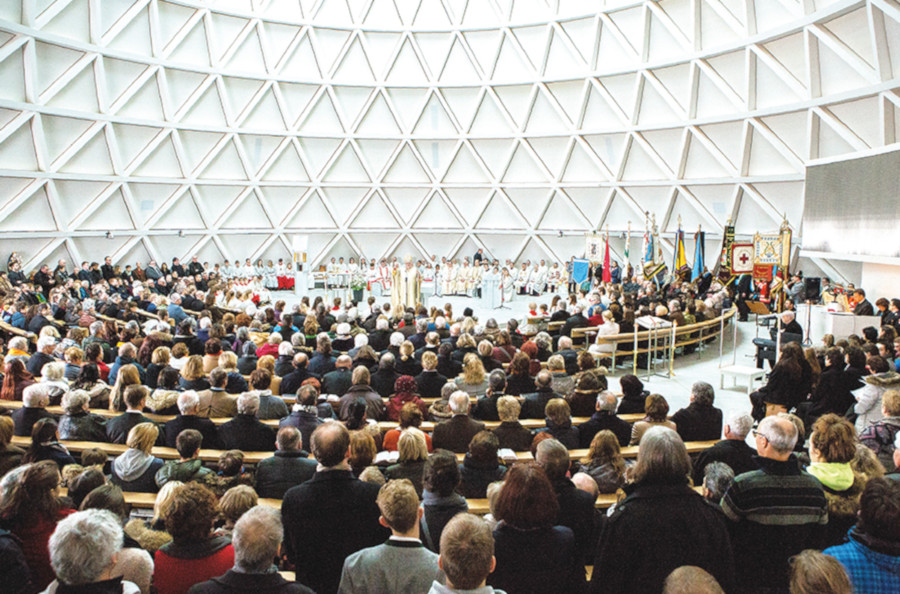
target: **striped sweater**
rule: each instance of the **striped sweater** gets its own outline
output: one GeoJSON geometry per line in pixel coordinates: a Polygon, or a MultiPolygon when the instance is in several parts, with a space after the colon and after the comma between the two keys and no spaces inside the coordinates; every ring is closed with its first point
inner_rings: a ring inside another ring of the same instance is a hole
{"type": "Polygon", "coordinates": [[[725,514],[732,522],[731,531],[739,584],[767,587],[788,586],[788,558],[807,548],[821,548],[828,519],[826,498],[821,484],[816,478],[800,469],[797,459],[792,455],[788,461],[782,462],[756,456],[761,469],[738,475],[720,503],[725,514]]]}

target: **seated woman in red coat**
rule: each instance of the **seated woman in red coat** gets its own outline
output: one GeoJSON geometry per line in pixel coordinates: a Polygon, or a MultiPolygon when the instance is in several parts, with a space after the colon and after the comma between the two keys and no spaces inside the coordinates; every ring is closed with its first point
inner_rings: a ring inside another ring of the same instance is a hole
{"type": "Polygon", "coordinates": [[[387,406],[387,419],[393,421],[398,421],[400,418],[400,413],[404,404],[408,402],[412,402],[417,405],[424,416],[427,415],[428,407],[419,397],[417,393],[418,387],[413,376],[408,375],[402,375],[395,381],[394,388],[394,394],[391,398],[387,406]]]}
{"type": "Polygon", "coordinates": [[[204,486],[194,483],[189,483],[176,489],[164,518],[166,530],[174,539],[156,552],[153,581],[159,592],[170,594],[184,594],[194,585],[225,573],[234,565],[234,550],[228,538],[212,535],[213,524],[217,516],[216,496],[204,486]]]}

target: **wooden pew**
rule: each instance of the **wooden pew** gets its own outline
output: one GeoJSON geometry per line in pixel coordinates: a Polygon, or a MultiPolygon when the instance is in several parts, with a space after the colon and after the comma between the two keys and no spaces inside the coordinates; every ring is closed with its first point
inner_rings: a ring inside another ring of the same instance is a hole
{"type": "Polygon", "coordinates": [[[21,329],[15,327],[4,321],[0,320],[0,330],[4,331],[16,336],[20,336],[26,338],[31,342],[36,343],[37,339],[37,335],[31,332],[21,329]]]}
{"type": "MultiPolygon", "coordinates": [[[[87,449],[96,448],[114,457],[123,453],[128,449],[126,445],[101,442],[75,441],[62,441],[61,443],[71,452],[80,453],[87,449]]],[[[152,451],[153,455],[165,460],[178,459],[179,455],[175,448],[155,446],[152,451]]],[[[685,446],[689,454],[699,453],[714,445],[718,440],[711,441],[686,442],[685,446]]],[[[262,460],[271,457],[275,452],[244,452],[244,461],[248,464],[256,464],[262,460]]],[[[205,462],[217,462],[220,456],[226,450],[201,449],[199,457],[205,462]]],[[[569,449],[570,458],[575,461],[587,456],[589,449],[569,449]]],[[[31,442],[31,437],[13,436],[12,443],[20,447],[27,448],[31,442]]],[[[638,451],[638,446],[627,446],[621,449],[622,455],[627,458],[636,458],[638,451]]],[[[530,451],[516,452],[516,462],[527,462],[535,460],[530,451]]],[[[460,453],[456,456],[461,463],[464,458],[465,454],[460,453]]]]}

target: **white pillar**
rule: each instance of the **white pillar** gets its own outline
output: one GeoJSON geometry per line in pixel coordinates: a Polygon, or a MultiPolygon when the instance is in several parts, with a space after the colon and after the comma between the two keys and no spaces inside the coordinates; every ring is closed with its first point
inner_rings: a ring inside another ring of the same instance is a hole
{"type": "Polygon", "coordinates": [[[307,293],[309,286],[308,256],[307,252],[308,244],[308,236],[304,235],[295,235],[292,240],[292,253],[295,270],[295,283],[294,288],[296,296],[302,296],[307,293]]]}

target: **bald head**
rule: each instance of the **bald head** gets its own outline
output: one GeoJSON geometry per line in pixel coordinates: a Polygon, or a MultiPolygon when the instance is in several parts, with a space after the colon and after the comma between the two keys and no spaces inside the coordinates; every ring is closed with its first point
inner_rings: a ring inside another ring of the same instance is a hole
{"type": "Polygon", "coordinates": [[[347,355],[341,355],[336,359],[335,366],[338,368],[342,368],[349,369],[352,365],[352,359],[347,355]]]}
{"type": "Polygon", "coordinates": [[[308,356],[304,353],[301,352],[296,354],[293,359],[293,366],[297,369],[305,369],[308,363],[308,356]]]}

